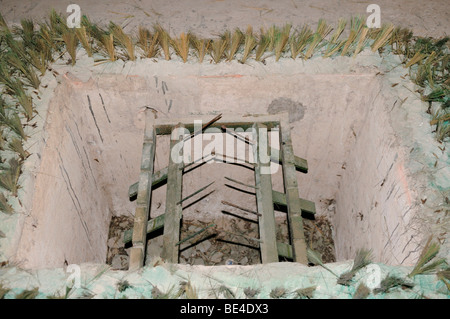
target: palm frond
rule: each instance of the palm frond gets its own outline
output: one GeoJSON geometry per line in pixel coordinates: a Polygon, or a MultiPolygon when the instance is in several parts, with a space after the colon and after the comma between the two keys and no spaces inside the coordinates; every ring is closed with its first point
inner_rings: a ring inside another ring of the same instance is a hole
{"type": "Polygon", "coordinates": [[[18,70],[27,79],[29,84],[35,89],[38,89],[40,84],[40,79],[34,70],[31,66],[32,65],[28,65],[13,52],[9,51],[4,57],[8,64],[18,70]]]}
{"type": "Polygon", "coordinates": [[[15,152],[20,156],[21,160],[23,160],[27,158],[30,154],[28,151],[24,150],[22,140],[15,138],[13,138],[9,145],[8,145],[10,149],[11,150],[15,152]]]}
{"type": "Polygon", "coordinates": [[[338,279],[337,283],[343,285],[349,285],[354,276],[357,272],[371,263],[372,263],[372,254],[370,250],[361,249],[357,251],[351,270],[340,275],[338,279]]]}
{"type": "Polygon", "coordinates": [[[230,41],[229,39],[230,45],[228,50],[226,53],[226,57],[227,57],[226,61],[230,61],[234,59],[235,55],[239,49],[243,42],[244,36],[241,30],[237,28],[236,28],[232,36],[230,36],[230,41]]]}
{"type": "Polygon", "coordinates": [[[257,61],[261,61],[265,52],[268,47],[270,41],[268,37],[262,32],[261,31],[259,38],[255,51],[255,60],[257,61]]]}
{"type": "Polygon", "coordinates": [[[355,49],[353,57],[356,57],[357,54],[359,54],[363,47],[367,44],[369,40],[367,37],[367,36],[369,32],[369,28],[365,27],[363,27],[362,31],[361,31],[357,45],[355,49]]]}
{"type": "Polygon", "coordinates": [[[432,237],[430,236],[420,255],[416,264],[410,274],[408,274],[408,277],[413,277],[417,275],[429,273],[433,271],[436,271],[439,266],[440,265],[445,262],[445,259],[440,259],[431,263],[428,263],[436,257],[440,250],[440,246],[437,242],[432,242],[432,237]]]}
{"type": "Polygon", "coordinates": [[[309,262],[315,265],[319,265],[331,273],[335,276],[338,277],[332,270],[325,266],[320,255],[316,252],[309,248],[307,248],[307,257],[309,262]]]}
{"type": "Polygon", "coordinates": [[[158,54],[159,50],[158,44],[159,38],[159,31],[155,30],[152,34],[149,30],[145,28],[140,26],[138,32],[138,36],[137,45],[143,50],[145,58],[152,58],[156,56],[158,54]]]}
{"type": "MultiPolygon", "coordinates": [[[[0,284],[0,299],[4,299],[5,296],[11,289],[4,287],[3,284],[0,284]]],[[[1,18],[1,14],[0,16],[1,18]]],[[[1,22],[0,24],[1,26],[1,22]]]]}
{"type": "Polygon", "coordinates": [[[308,287],[295,290],[295,291],[297,298],[304,299],[312,299],[314,295],[315,289],[316,291],[316,286],[310,286],[312,287],[308,287]]]}
{"type": "Polygon", "coordinates": [[[330,40],[330,43],[333,44],[337,43],[339,38],[343,32],[347,24],[347,19],[340,18],[338,22],[338,26],[335,32],[332,36],[330,40]]]}
{"type": "Polygon", "coordinates": [[[324,19],[320,19],[318,25],[316,33],[313,35],[312,40],[305,54],[305,58],[307,59],[311,58],[319,43],[331,32],[332,28],[328,26],[324,19]]]}
{"type": "Polygon", "coordinates": [[[200,64],[201,63],[203,62],[204,58],[210,47],[211,41],[212,40],[208,39],[199,38],[191,34],[190,37],[192,45],[197,54],[198,59],[200,64]]]}
{"type": "Polygon", "coordinates": [[[287,290],[283,287],[275,287],[277,288],[273,288],[270,293],[269,296],[274,299],[278,299],[285,298],[287,294],[287,290]]]}
{"type": "Polygon", "coordinates": [[[9,168],[5,169],[0,175],[0,187],[1,187],[11,192],[13,196],[17,197],[18,188],[19,188],[18,184],[18,180],[21,172],[21,162],[18,161],[14,158],[13,158],[9,160],[9,168]]]}
{"type": "Polygon", "coordinates": [[[170,54],[170,48],[169,50],[170,44],[170,36],[167,31],[163,29],[161,25],[160,26],[159,24],[154,27],[155,32],[158,32],[159,34],[159,44],[161,47],[164,53],[165,60],[169,60],[171,59],[170,54]]]}
{"type": "Polygon", "coordinates": [[[31,290],[24,290],[20,293],[15,296],[15,299],[34,299],[38,296],[39,292],[39,288],[37,287],[31,290]]]}
{"type": "Polygon", "coordinates": [[[189,52],[189,48],[190,38],[189,40],[190,35],[183,32],[184,33],[181,33],[179,38],[175,38],[170,41],[174,50],[175,50],[176,54],[180,56],[182,59],[184,63],[186,63],[188,58],[189,52]]]}
{"type": "Polygon", "coordinates": [[[256,47],[257,42],[255,37],[253,33],[253,28],[250,26],[248,26],[244,36],[244,48],[243,55],[240,61],[238,62],[245,63],[253,49],[256,47]]]}
{"type": "Polygon", "coordinates": [[[76,61],[76,50],[78,43],[78,39],[74,31],[70,29],[69,30],[62,34],[62,38],[66,46],[66,49],[69,54],[71,58],[71,62],[72,66],[75,65],[76,61]]]}
{"type": "MultiPolygon", "coordinates": [[[[4,194],[0,192],[0,211],[9,215],[10,215],[15,212],[14,211],[11,205],[9,204],[7,199],[4,194]]],[[[1,296],[0,298],[1,300],[1,296]]]]}
{"type": "Polygon", "coordinates": [[[92,47],[91,40],[89,36],[86,31],[86,27],[85,26],[81,26],[81,27],[76,29],[76,35],[78,39],[82,45],[89,57],[92,57],[93,52],[92,47]]]}
{"type": "Polygon", "coordinates": [[[362,17],[355,17],[351,19],[350,29],[350,33],[341,52],[341,55],[344,56],[349,51],[350,47],[354,42],[360,33],[362,29],[364,26],[364,21],[362,17]]]}
{"type": "Polygon", "coordinates": [[[217,38],[213,40],[212,41],[210,54],[213,60],[216,64],[220,62],[225,55],[225,51],[228,45],[229,44],[227,39],[221,38],[217,38]]]}
{"type": "Polygon", "coordinates": [[[395,27],[392,24],[383,26],[377,37],[376,37],[374,42],[373,42],[371,47],[373,52],[375,52],[380,48],[384,46],[390,41],[390,36],[391,38],[394,28],[395,27]]]}
{"type": "Polygon", "coordinates": [[[116,61],[116,54],[115,50],[113,34],[105,35],[107,34],[103,35],[103,39],[102,42],[107,53],[109,57],[109,60],[113,62],[116,61]]]}
{"type": "Polygon", "coordinates": [[[291,56],[294,60],[299,55],[301,55],[303,51],[306,47],[312,40],[312,37],[314,33],[310,28],[308,25],[304,25],[300,31],[301,32],[296,32],[291,38],[290,42],[291,56]]]}
{"type": "Polygon", "coordinates": [[[122,27],[112,22],[110,22],[110,27],[109,27],[113,36],[115,40],[117,40],[118,45],[124,49],[126,58],[132,61],[135,61],[134,45],[131,36],[128,35],[124,32],[122,27]]]}
{"type": "Polygon", "coordinates": [[[392,275],[389,275],[381,281],[380,286],[380,287],[374,289],[373,291],[375,294],[382,293],[387,293],[392,289],[398,287],[402,287],[406,289],[415,287],[413,283],[406,282],[405,279],[397,277],[392,275]]]}
{"type": "Polygon", "coordinates": [[[292,25],[291,24],[287,24],[280,30],[277,29],[276,37],[274,46],[275,54],[275,58],[277,62],[281,56],[282,53],[284,52],[290,36],[290,33],[292,25]]]}

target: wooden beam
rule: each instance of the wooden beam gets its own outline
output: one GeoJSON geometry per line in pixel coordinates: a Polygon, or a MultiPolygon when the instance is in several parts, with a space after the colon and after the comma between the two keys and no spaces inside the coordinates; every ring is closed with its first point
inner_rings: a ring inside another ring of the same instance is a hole
{"type": "MultiPolygon", "coordinates": [[[[308,165],[307,160],[294,155],[294,165],[296,169],[297,170],[303,173],[307,173],[308,171],[308,165]]],[[[270,150],[271,161],[276,163],[283,164],[282,160],[280,156],[279,150],[272,148],[270,150]]]]}
{"type": "Polygon", "coordinates": [[[258,213],[260,213],[258,226],[259,224],[261,259],[262,263],[278,262],[278,254],[276,242],[276,228],[273,204],[272,195],[272,186],[270,164],[269,144],[267,131],[267,127],[260,123],[255,123],[254,128],[253,138],[255,142],[253,146],[253,155],[255,162],[255,167],[254,172],[256,189],[255,189],[258,213]]]}
{"type": "MultiPolygon", "coordinates": [[[[303,218],[314,219],[314,216],[316,213],[315,203],[311,201],[305,199],[299,198],[303,218]]],[[[283,206],[287,206],[286,198],[285,194],[277,191],[272,190],[272,195],[273,203],[276,205],[283,206]]]]}
{"type": "MultiPolygon", "coordinates": [[[[152,174],[152,186],[154,186],[158,184],[167,180],[167,176],[168,168],[166,167],[152,174]]],[[[129,188],[128,195],[130,199],[136,197],[137,195],[139,185],[139,181],[130,186],[129,188]]]]}
{"type": "MultiPolygon", "coordinates": [[[[288,113],[278,113],[280,114],[268,115],[249,114],[247,115],[223,114],[221,118],[208,126],[221,129],[222,126],[232,129],[241,128],[245,130],[251,128],[254,123],[261,123],[267,126],[269,130],[276,128],[279,124],[281,118],[288,113]]],[[[211,115],[200,115],[196,116],[193,116],[175,119],[165,118],[158,119],[156,127],[156,131],[158,135],[166,135],[171,134],[172,127],[179,123],[184,123],[185,127],[190,133],[194,133],[194,121],[202,120],[202,123],[208,123],[211,119],[211,115]]]]}
{"type": "Polygon", "coordinates": [[[130,256],[129,269],[134,270],[143,267],[144,263],[146,246],[147,224],[149,216],[151,197],[151,190],[156,144],[156,134],[154,126],[154,115],[152,111],[147,110],[146,115],[146,125],[144,133],[144,138],[141,162],[139,185],[137,193],[137,199],[132,237],[133,246],[130,251],[130,256]]]}
{"type": "MultiPolygon", "coordinates": [[[[164,227],[165,214],[161,214],[161,215],[149,220],[147,224],[147,231],[146,229],[147,234],[149,234],[155,231],[164,227]]],[[[124,234],[123,243],[127,243],[131,241],[132,237],[133,229],[129,229],[129,230],[124,231],[124,234]]]]}
{"type": "Polygon", "coordinates": [[[277,242],[277,246],[278,254],[279,256],[284,257],[289,259],[293,259],[293,257],[292,246],[288,244],[280,242],[277,242]]]}
{"type": "Polygon", "coordinates": [[[184,164],[182,160],[183,140],[184,135],[179,132],[184,132],[183,128],[183,124],[180,123],[173,128],[170,143],[169,161],[167,181],[166,202],[166,207],[164,227],[162,258],[166,261],[172,263],[178,263],[179,253],[179,246],[175,246],[180,239],[180,221],[182,213],[182,207],[181,203],[182,197],[182,177],[183,173],[182,168],[184,164]]]}
{"type": "Polygon", "coordinates": [[[279,134],[281,150],[281,158],[283,174],[283,179],[285,191],[291,242],[293,253],[293,257],[294,261],[307,265],[308,261],[306,253],[306,244],[303,225],[302,213],[300,204],[298,187],[295,164],[295,156],[294,156],[289,123],[286,117],[280,122],[280,130],[279,134]]]}

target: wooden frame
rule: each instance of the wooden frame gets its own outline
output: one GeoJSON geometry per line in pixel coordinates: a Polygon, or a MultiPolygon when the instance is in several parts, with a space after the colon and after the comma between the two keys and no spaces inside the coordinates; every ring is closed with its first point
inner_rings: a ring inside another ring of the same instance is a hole
{"type": "MultiPolygon", "coordinates": [[[[291,258],[296,262],[307,264],[306,245],[303,227],[303,216],[313,216],[315,212],[315,206],[313,202],[299,198],[298,185],[295,171],[308,172],[307,161],[294,155],[293,151],[287,112],[274,115],[226,115],[211,123],[208,127],[218,127],[252,129],[254,141],[258,141],[253,147],[253,154],[255,161],[255,174],[257,206],[259,215],[260,244],[262,263],[277,262],[279,256],[291,258]],[[274,211],[273,204],[286,206],[288,217],[290,244],[276,242],[276,233],[274,211]],[[277,192],[272,190],[271,175],[261,172],[270,168],[270,161],[282,164],[283,173],[284,193],[277,192]],[[271,130],[279,130],[280,151],[267,147],[267,157],[262,161],[260,157],[260,143],[268,143],[267,132],[271,130]]],[[[190,118],[172,119],[155,119],[152,111],[147,111],[140,179],[137,183],[130,186],[129,193],[130,199],[137,195],[137,202],[135,220],[133,230],[125,233],[124,242],[132,241],[132,246],[130,260],[130,269],[138,269],[144,265],[146,245],[146,234],[164,227],[162,258],[170,262],[178,264],[180,225],[182,210],[181,206],[183,163],[174,163],[169,153],[169,166],[157,172],[153,173],[153,165],[155,154],[156,135],[172,134],[175,129],[182,128],[193,135],[195,129],[194,120],[201,120],[206,124],[212,116],[198,116],[190,118]],[[153,219],[149,220],[152,185],[167,181],[166,213],[153,219]]],[[[177,143],[183,140],[181,134],[175,139],[171,136],[170,154],[177,143]]]]}

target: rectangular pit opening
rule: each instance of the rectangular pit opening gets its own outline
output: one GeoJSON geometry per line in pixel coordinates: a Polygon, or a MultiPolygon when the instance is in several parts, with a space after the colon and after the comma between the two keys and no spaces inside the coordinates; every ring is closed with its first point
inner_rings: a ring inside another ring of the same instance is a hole
{"type": "MultiPolygon", "coordinates": [[[[384,249],[387,231],[384,219],[395,219],[406,204],[403,199],[386,198],[384,189],[373,186],[385,175],[397,153],[391,146],[392,140],[391,132],[385,126],[388,116],[382,100],[379,96],[380,82],[373,72],[352,74],[306,74],[229,77],[176,76],[159,74],[146,77],[114,75],[103,75],[85,82],[66,76],[59,85],[49,106],[49,114],[45,130],[46,145],[42,153],[40,171],[36,176],[31,213],[24,225],[16,256],[23,266],[28,268],[61,267],[64,263],[107,262],[121,268],[128,263],[128,247],[123,245],[119,233],[129,228],[134,219],[135,203],[128,200],[128,187],[138,180],[145,122],[145,109],[152,108],[160,119],[178,118],[182,115],[225,113],[241,115],[288,112],[294,152],[298,156],[308,160],[309,173],[296,172],[300,197],[313,201],[316,206],[316,222],[305,221],[308,239],[317,244],[325,261],[341,260],[353,257],[356,250],[361,247],[372,249],[377,261],[396,264],[401,254],[393,248],[387,253],[384,249]]],[[[183,186],[187,189],[198,189],[197,173],[201,181],[207,180],[225,164],[207,164],[197,171],[187,174],[183,186]]],[[[164,211],[165,185],[155,190],[152,199],[152,217],[164,211]]],[[[167,165],[168,142],[156,144],[167,146],[156,151],[155,171],[167,165]]],[[[207,225],[194,218],[187,218],[182,227],[186,234],[196,232],[207,225]]],[[[192,253],[195,246],[181,254],[180,263],[201,263],[192,253]]],[[[285,213],[276,212],[280,238],[286,235],[285,213]]],[[[260,262],[247,251],[237,262],[250,264],[260,262]]],[[[229,177],[249,182],[252,174],[248,178],[238,169],[229,177]]],[[[276,174],[273,178],[273,189],[282,191],[282,181],[276,174]]],[[[246,222],[240,226],[251,235],[254,230],[246,222]]],[[[214,208],[218,203],[208,202],[206,197],[203,206],[214,208]]],[[[198,214],[196,205],[191,205],[192,215],[198,214]]],[[[157,250],[148,249],[149,256],[157,254],[157,250]]],[[[242,194],[242,205],[250,203],[242,194]]],[[[224,219],[223,224],[232,227],[228,219],[224,219]]],[[[394,184],[397,177],[393,175],[390,182],[394,184]]],[[[157,236],[149,240],[158,242],[157,236]]],[[[226,262],[223,256],[219,263],[226,262]]]]}

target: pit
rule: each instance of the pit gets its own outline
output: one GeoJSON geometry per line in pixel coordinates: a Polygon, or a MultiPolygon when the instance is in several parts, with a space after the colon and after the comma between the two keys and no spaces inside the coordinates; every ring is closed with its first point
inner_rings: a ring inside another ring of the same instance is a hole
{"type": "MultiPolygon", "coordinates": [[[[268,67],[260,65],[239,65],[240,73],[235,73],[238,62],[219,66],[183,65],[179,62],[146,62],[139,66],[111,64],[87,73],[82,63],[68,72],[65,66],[60,66],[54,93],[50,101],[42,139],[42,151],[30,158],[40,165],[33,181],[33,189],[28,193],[30,214],[24,218],[22,233],[15,247],[15,260],[26,268],[45,268],[87,262],[112,264],[115,269],[127,269],[130,245],[123,244],[123,232],[133,226],[136,203],[128,198],[128,187],[139,180],[140,165],[146,112],[154,112],[158,118],[166,119],[209,115],[213,117],[218,113],[239,115],[288,113],[294,154],[308,160],[308,173],[296,172],[300,197],[315,203],[315,220],[304,219],[306,240],[328,262],[351,259],[359,248],[371,249],[375,261],[395,265],[410,265],[417,257],[416,247],[422,240],[413,224],[418,202],[417,185],[410,185],[409,152],[392,123],[395,112],[392,106],[399,96],[385,93],[390,84],[377,67],[364,65],[359,59],[340,58],[338,64],[310,62],[305,66],[294,61],[268,62],[268,67]]],[[[181,247],[179,263],[214,266],[230,263],[246,265],[261,263],[259,251],[250,238],[258,238],[255,220],[249,215],[221,204],[223,200],[255,210],[256,204],[250,187],[245,193],[232,188],[224,176],[249,184],[254,183],[253,173],[244,167],[220,163],[208,163],[184,175],[182,195],[186,195],[215,180],[212,194],[202,193],[186,202],[181,238],[195,233],[213,222],[230,236],[218,236],[206,231],[201,241],[185,242],[181,247]]],[[[169,139],[162,135],[156,142],[155,171],[164,168],[168,164],[169,139]]],[[[153,190],[150,215],[153,219],[164,212],[166,184],[153,190]]],[[[152,260],[161,254],[162,232],[156,232],[148,237],[146,261],[152,260]]],[[[287,240],[286,212],[276,211],[277,240],[287,240]]],[[[273,190],[283,191],[281,174],[273,175],[273,190]]]]}

